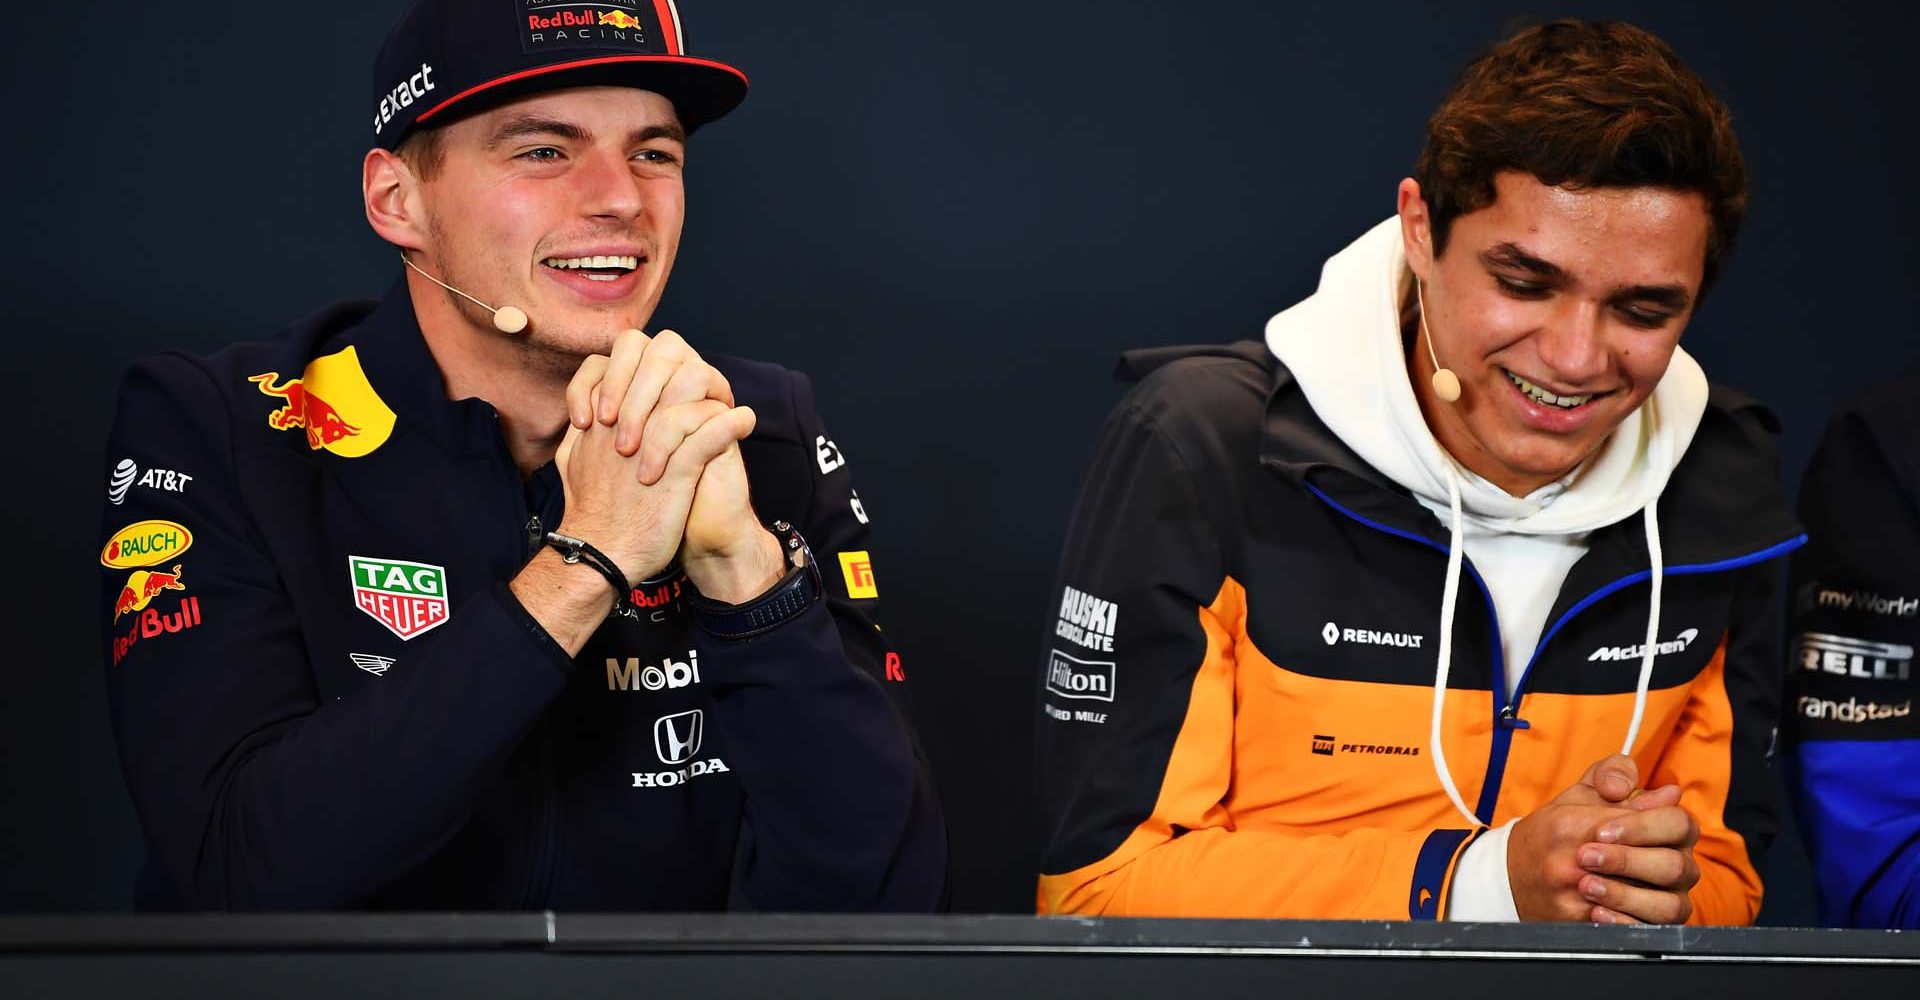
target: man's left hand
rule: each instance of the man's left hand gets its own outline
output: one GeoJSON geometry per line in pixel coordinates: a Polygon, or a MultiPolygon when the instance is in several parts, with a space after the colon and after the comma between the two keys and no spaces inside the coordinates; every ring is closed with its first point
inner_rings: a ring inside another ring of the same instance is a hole
{"type": "Polygon", "coordinates": [[[780,540],[763,527],[751,504],[746,471],[737,441],[708,463],[697,485],[681,550],[681,563],[693,584],[707,599],[732,604],[746,603],[772,587],[785,574],[787,567],[780,540]]]}

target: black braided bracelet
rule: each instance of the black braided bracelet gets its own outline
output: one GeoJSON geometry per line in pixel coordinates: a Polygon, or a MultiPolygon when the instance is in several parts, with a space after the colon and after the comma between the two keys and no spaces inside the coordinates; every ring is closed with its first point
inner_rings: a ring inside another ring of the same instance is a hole
{"type": "Polygon", "coordinates": [[[568,564],[586,563],[602,575],[614,589],[616,597],[612,613],[633,620],[639,620],[640,614],[630,601],[630,588],[622,571],[603,553],[586,541],[550,530],[544,538],[548,544],[561,552],[563,561],[568,564]]]}

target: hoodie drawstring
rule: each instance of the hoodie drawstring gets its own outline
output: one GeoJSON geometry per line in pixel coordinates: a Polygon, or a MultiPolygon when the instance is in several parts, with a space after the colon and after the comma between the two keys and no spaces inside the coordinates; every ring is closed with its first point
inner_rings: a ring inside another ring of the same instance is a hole
{"type": "Polygon", "coordinates": [[[1622,754],[1631,755],[1643,720],[1654,663],[1658,652],[1658,630],[1662,597],[1663,558],[1654,503],[1649,503],[1643,510],[1648,552],[1650,563],[1650,608],[1631,722],[1621,750],[1622,754]]]}
{"type": "Polygon", "coordinates": [[[1465,804],[1452,778],[1445,759],[1441,736],[1444,705],[1451,659],[1451,629],[1456,607],[1456,599],[1463,563],[1463,515],[1459,478],[1449,463],[1446,469],[1451,517],[1445,588],[1443,593],[1434,696],[1429,741],[1429,756],[1440,783],[1454,806],[1472,828],[1485,826],[1465,804]]]}
{"type": "MultiPolygon", "coordinates": [[[[1486,825],[1466,806],[1450,773],[1442,744],[1442,725],[1451,658],[1452,630],[1463,560],[1464,529],[1460,482],[1450,462],[1446,468],[1451,518],[1448,557],[1442,603],[1428,751],[1437,779],[1458,812],[1473,829],[1486,825]]],[[[1663,561],[1656,511],[1657,499],[1642,509],[1650,564],[1650,608],[1635,696],[1634,708],[1621,753],[1630,756],[1642,723],[1654,664],[1658,651],[1657,638],[1662,597],[1663,561]]]]}

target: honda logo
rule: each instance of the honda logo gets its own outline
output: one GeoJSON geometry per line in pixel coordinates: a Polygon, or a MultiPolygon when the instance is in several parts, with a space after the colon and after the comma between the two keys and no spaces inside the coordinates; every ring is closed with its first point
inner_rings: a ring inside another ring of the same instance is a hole
{"type": "Polygon", "coordinates": [[[703,710],[697,709],[657,718],[654,728],[654,740],[658,757],[665,764],[676,765],[688,762],[698,754],[702,742],[703,728],[703,710]]]}

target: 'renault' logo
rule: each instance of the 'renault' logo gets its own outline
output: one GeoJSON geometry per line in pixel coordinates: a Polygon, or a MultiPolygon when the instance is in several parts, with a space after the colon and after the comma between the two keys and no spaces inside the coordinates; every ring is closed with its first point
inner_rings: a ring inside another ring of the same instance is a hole
{"type": "Polygon", "coordinates": [[[340,457],[355,458],[371,454],[388,440],[397,417],[373,389],[360,364],[355,347],[350,346],[341,351],[313,360],[298,378],[282,381],[278,372],[271,371],[249,377],[263,394],[286,402],[268,415],[268,425],[276,430],[303,429],[311,451],[325,450],[340,457]]]}
{"type": "Polygon", "coordinates": [[[355,605],[403,640],[410,640],[445,622],[450,614],[445,570],[441,566],[398,560],[348,556],[355,605]]]}

